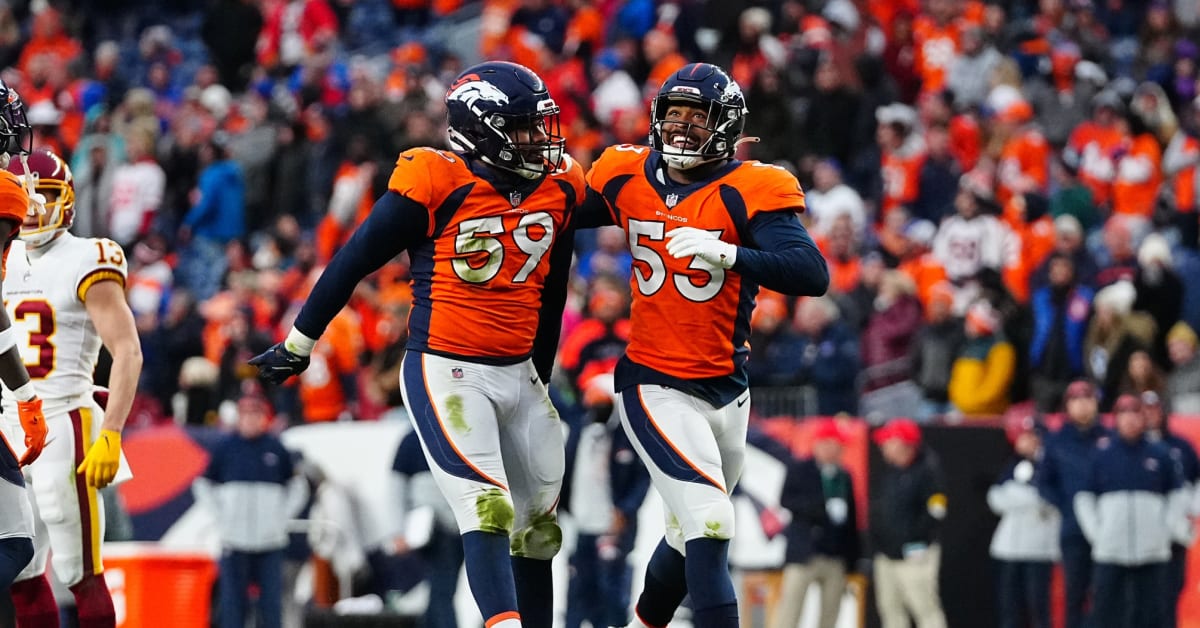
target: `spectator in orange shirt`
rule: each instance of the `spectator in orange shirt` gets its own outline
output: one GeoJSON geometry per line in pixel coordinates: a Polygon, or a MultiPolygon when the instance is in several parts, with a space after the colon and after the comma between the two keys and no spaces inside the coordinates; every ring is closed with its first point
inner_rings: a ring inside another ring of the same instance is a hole
{"type": "Polygon", "coordinates": [[[64,68],[77,58],[82,52],[81,45],[64,32],[61,13],[52,8],[46,8],[35,15],[33,21],[32,36],[22,50],[18,63],[18,69],[24,74],[28,74],[33,59],[43,56],[49,57],[55,66],[64,68]]]}
{"type": "MultiPolygon", "coordinates": [[[[650,73],[644,85],[644,93],[653,95],[667,78],[687,64],[687,60],[678,52],[678,42],[675,36],[669,29],[655,28],[647,32],[642,42],[643,53],[647,64],[650,68],[650,73]]],[[[749,81],[742,84],[750,85],[749,81]]]]}
{"type": "Polygon", "coordinates": [[[883,193],[880,212],[885,215],[900,205],[909,205],[917,198],[920,173],[925,157],[925,145],[922,135],[916,127],[918,123],[915,109],[897,102],[876,110],[877,131],[876,140],[881,150],[881,175],[883,183],[883,193]]]}
{"type": "Polygon", "coordinates": [[[362,350],[362,328],[358,317],[350,308],[344,308],[331,322],[322,340],[314,347],[309,367],[299,378],[299,395],[304,421],[309,423],[339,420],[343,418],[354,418],[353,404],[357,397],[357,380],[359,357],[362,350]]]}
{"type": "MultiPolygon", "coordinates": [[[[730,68],[730,75],[741,85],[751,85],[754,81],[754,77],[767,66],[782,66],[786,60],[786,52],[781,44],[771,33],[773,21],[770,12],[762,7],[751,7],[744,10],[738,18],[738,38],[737,47],[730,68]]],[[[653,75],[650,82],[653,84],[653,75]]]]}
{"type": "Polygon", "coordinates": [[[1183,124],[1170,139],[1163,155],[1163,173],[1170,183],[1170,197],[1175,210],[1175,222],[1180,231],[1181,245],[1194,249],[1200,247],[1200,201],[1200,130],[1200,97],[1185,107],[1181,113],[1183,124]]]}
{"type": "Polygon", "coordinates": [[[339,167],[335,177],[327,213],[318,226],[316,235],[318,262],[323,264],[329,261],[333,255],[349,238],[370,212],[375,196],[372,184],[376,173],[376,163],[371,159],[367,138],[357,134],[348,142],[346,158],[339,167]]]}
{"type": "Polygon", "coordinates": [[[859,280],[860,255],[858,249],[859,239],[855,232],[852,216],[843,213],[836,217],[829,229],[827,235],[819,245],[827,261],[830,275],[830,292],[845,294],[853,290],[859,280]]]}
{"type": "Polygon", "coordinates": [[[1112,187],[1112,212],[1116,214],[1140,216],[1148,219],[1153,215],[1162,181],[1161,164],[1162,153],[1160,144],[1144,114],[1137,111],[1131,111],[1117,127],[1124,131],[1124,137],[1113,154],[1116,169],[1112,187]]]}
{"type": "Polygon", "coordinates": [[[1120,123],[1125,111],[1125,106],[1119,95],[1110,89],[1105,89],[1092,98],[1092,118],[1076,127],[1068,139],[1063,158],[1068,167],[1077,171],[1080,181],[1090,189],[1097,205],[1106,206],[1110,203],[1112,185],[1116,172],[1116,164],[1113,156],[1127,137],[1126,132],[1120,123]]]}
{"type": "Polygon", "coordinates": [[[915,284],[917,296],[926,312],[931,307],[937,286],[948,283],[946,272],[942,264],[931,252],[932,246],[938,227],[930,221],[917,219],[909,223],[905,230],[904,235],[908,245],[897,269],[909,276],[915,284]]]}
{"type": "MultiPolygon", "coordinates": [[[[1035,194],[1046,194],[1048,190],[1051,148],[1034,121],[1032,106],[1018,94],[1000,105],[992,120],[992,135],[1003,142],[998,170],[997,201],[1004,207],[1015,195],[1035,194]]],[[[1015,88],[997,87],[992,93],[1010,90],[1016,92],[1015,88]]]]}
{"type": "Polygon", "coordinates": [[[956,0],[928,0],[925,14],[918,17],[914,24],[914,39],[916,46],[916,68],[921,80],[921,88],[923,92],[940,92],[945,88],[947,75],[959,52],[962,27],[958,20],[960,7],[956,0]]]}

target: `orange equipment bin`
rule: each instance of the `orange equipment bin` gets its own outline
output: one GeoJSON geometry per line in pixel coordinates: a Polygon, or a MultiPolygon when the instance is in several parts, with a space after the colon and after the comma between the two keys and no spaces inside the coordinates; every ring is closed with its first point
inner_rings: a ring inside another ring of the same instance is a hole
{"type": "Polygon", "coordinates": [[[165,548],[155,543],[129,542],[125,543],[105,543],[104,548],[105,577],[114,601],[117,628],[157,628],[168,626],[175,628],[209,628],[212,588],[217,570],[215,559],[206,552],[165,548]]]}

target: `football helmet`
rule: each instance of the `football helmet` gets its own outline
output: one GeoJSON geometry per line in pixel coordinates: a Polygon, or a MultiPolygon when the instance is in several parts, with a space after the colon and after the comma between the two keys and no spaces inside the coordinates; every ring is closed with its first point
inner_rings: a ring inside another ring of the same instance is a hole
{"type": "Polygon", "coordinates": [[[457,147],[496,168],[530,179],[537,179],[559,168],[562,163],[565,141],[560,129],[559,116],[560,110],[540,77],[528,68],[511,62],[490,61],[467,68],[451,85],[445,97],[448,114],[450,139],[457,147]]]}
{"type": "Polygon", "coordinates": [[[48,149],[38,149],[23,159],[11,160],[7,169],[16,176],[29,178],[25,185],[44,197],[44,211],[40,211],[36,204],[31,203],[30,210],[20,230],[20,238],[30,247],[41,246],[53,240],[59,232],[69,229],[73,223],[75,204],[75,194],[72,174],[66,162],[48,149]]]}
{"type": "Polygon", "coordinates": [[[25,106],[16,90],[7,85],[4,81],[0,80],[0,152],[6,153],[10,155],[27,154],[32,151],[32,129],[26,117],[25,106]]]}
{"type": "Polygon", "coordinates": [[[732,157],[738,140],[743,132],[748,111],[745,98],[739,85],[722,68],[706,63],[694,63],[685,66],[670,76],[664,83],[651,103],[651,125],[649,139],[651,148],[660,152],[670,166],[683,170],[732,157]],[[682,120],[667,120],[667,113],[672,105],[686,105],[707,111],[706,123],[702,125],[682,120]],[[702,129],[710,134],[707,139],[698,138],[692,133],[696,129],[702,129]],[[671,125],[666,128],[675,140],[664,138],[664,125],[671,125]]]}

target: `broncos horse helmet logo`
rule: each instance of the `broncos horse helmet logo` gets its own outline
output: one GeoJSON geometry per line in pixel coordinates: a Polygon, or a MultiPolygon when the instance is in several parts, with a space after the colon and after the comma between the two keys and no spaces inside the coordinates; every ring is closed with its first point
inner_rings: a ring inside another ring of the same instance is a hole
{"type": "Polygon", "coordinates": [[[463,102],[469,109],[475,109],[477,102],[481,100],[491,102],[503,107],[509,103],[509,97],[499,88],[493,84],[475,77],[467,76],[465,81],[461,81],[452,87],[447,99],[463,102]]]}

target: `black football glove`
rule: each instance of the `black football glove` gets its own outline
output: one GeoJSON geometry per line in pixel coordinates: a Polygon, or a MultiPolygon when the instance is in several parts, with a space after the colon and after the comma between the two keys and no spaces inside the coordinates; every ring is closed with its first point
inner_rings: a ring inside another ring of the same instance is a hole
{"type": "Polygon", "coordinates": [[[258,368],[258,377],[265,383],[276,385],[282,384],[291,376],[300,374],[309,366],[310,360],[309,356],[302,356],[289,351],[282,342],[274,345],[261,354],[249,360],[247,363],[258,368]]]}

